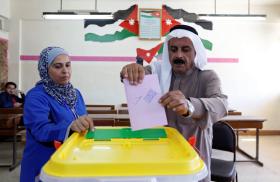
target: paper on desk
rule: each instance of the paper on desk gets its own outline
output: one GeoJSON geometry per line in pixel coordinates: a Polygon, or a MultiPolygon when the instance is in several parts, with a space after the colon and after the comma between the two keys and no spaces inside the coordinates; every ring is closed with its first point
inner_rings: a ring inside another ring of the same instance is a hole
{"type": "Polygon", "coordinates": [[[163,106],[159,104],[159,100],[162,95],[161,92],[159,83],[158,78],[156,74],[146,75],[142,83],[137,85],[130,85],[128,80],[125,78],[124,83],[127,101],[131,126],[132,130],[137,130],[154,127],[158,126],[167,125],[167,120],[164,108],[163,106]]]}

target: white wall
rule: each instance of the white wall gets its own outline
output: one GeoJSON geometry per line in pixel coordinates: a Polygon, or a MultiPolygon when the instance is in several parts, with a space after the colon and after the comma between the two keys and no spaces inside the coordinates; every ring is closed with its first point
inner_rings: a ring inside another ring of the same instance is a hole
{"type": "Polygon", "coordinates": [[[9,18],[10,16],[10,1],[8,0],[0,0],[0,15],[5,16],[3,17],[9,18]]]}
{"type": "MultiPolygon", "coordinates": [[[[10,16],[10,5],[9,0],[0,0],[0,19],[1,17],[4,18],[2,17],[9,18],[10,16]]],[[[7,32],[0,30],[0,38],[7,39],[8,39],[8,32],[7,32]]]]}
{"type": "Polygon", "coordinates": [[[8,32],[5,32],[0,30],[0,38],[7,40],[8,40],[8,32]]]}
{"type": "MultiPolygon", "coordinates": [[[[7,21],[7,20],[10,16],[10,5],[9,0],[0,0],[0,19],[2,22],[2,29],[3,29],[5,30],[0,30],[0,39],[8,40],[9,38],[9,34],[5,29],[4,27],[6,27],[5,24],[7,21]]],[[[8,62],[9,60],[9,51],[8,53],[8,62]]]]}
{"type": "MultiPolygon", "coordinates": [[[[265,123],[265,129],[280,129],[280,116],[279,112],[280,104],[280,86],[276,80],[280,77],[280,73],[278,69],[280,65],[278,53],[280,45],[280,4],[272,6],[263,6],[257,5],[250,9],[256,13],[268,13],[268,20],[263,22],[258,21],[254,22],[220,21],[214,22],[214,29],[210,37],[214,44],[214,50],[209,53],[209,57],[235,58],[239,58],[239,63],[209,63],[207,68],[215,70],[219,75],[222,82],[223,90],[229,97],[230,108],[231,107],[241,111],[246,115],[254,115],[267,117],[269,121],[265,123]]],[[[11,40],[10,53],[13,65],[9,68],[10,70],[9,78],[18,80],[22,89],[26,91],[32,87],[38,80],[37,63],[19,61],[19,55],[38,55],[42,49],[49,45],[55,45],[62,46],[73,55],[90,56],[135,56],[137,47],[147,48],[148,49],[156,45],[157,41],[139,41],[137,37],[130,38],[125,40],[112,43],[102,43],[84,42],[84,36],[83,21],[45,21],[41,19],[41,11],[55,11],[59,9],[59,0],[50,0],[46,1],[42,0],[11,0],[11,30],[10,34],[11,40]]],[[[79,88],[84,96],[87,103],[106,103],[119,104],[125,101],[124,91],[122,85],[119,81],[119,71],[126,62],[73,62],[73,73],[72,82],[75,87],[79,88]]],[[[116,11],[120,9],[126,9],[134,4],[138,4],[140,8],[161,8],[162,3],[170,6],[173,8],[183,8],[188,11],[198,13],[213,13],[213,2],[195,1],[176,0],[164,1],[138,1],[124,0],[120,1],[110,0],[102,1],[98,0],[98,9],[101,11],[116,11]]],[[[68,0],[64,2],[64,9],[94,9],[94,5],[92,0],[68,0]]],[[[235,12],[242,13],[244,9],[244,3],[236,6],[235,12]]],[[[224,7],[221,4],[219,8],[224,7]]]]}

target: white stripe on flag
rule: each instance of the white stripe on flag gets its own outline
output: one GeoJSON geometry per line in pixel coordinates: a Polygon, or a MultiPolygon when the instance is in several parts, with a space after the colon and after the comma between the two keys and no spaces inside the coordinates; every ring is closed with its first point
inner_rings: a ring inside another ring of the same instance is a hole
{"type": "Polygon", "coordinates": [[[212,30],[209,30],[205,29],[202,27],[194,23],[190,22],[184,22],[182,18],[180,19],[176,20],[182,24],[188,25],[196,29],[198,33],[200,38],[207,40],[213,43],[212,40],[213,42],[213,37],[212,30]]]}
{"type": "Polygon", "coordinates": [[[107,34],[113,34],[117,31],[122,31],[123,29],[124,28],[118,25],[122,22],[123,22],[123,20],[119,20],[115,22],[116,23],[106,25],[102,27],[98,26],[94,24],[88,25],[85,29],[85,34],[88,33],[94,33],[101,36],[107,34]]]}

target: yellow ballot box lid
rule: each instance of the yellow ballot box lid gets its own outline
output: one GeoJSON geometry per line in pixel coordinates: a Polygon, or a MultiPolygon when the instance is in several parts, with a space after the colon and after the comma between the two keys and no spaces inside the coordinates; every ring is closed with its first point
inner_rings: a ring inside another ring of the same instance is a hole
{"type": "Polygon", "coordinates": [[[193,148],[183,137],[177,130],[167,127],[152,129],[148,129],[137,131],[131,131],[130,128],[108,127],[96,127],[95,131],[84,134],[73,133],[57,151],[53,154],[48,162],[42,167],[43,178],[47,179],[46,177],[62,179],[79,178],[113,177],[146,176],[156,176],[195,175],[199,174],[200,178],[208,173],[204,163],[193,148]]]}

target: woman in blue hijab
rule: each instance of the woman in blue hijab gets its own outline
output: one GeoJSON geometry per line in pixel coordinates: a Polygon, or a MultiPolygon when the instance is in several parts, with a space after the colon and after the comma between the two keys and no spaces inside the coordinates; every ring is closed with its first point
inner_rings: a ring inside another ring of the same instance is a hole
{"type": "Polygon", "coordinates": [[[54,141],[63,141],[68,138],[70,132],[83,132],[90,128],[93,129],[93,120],[87,116],[85,104],[81,94],[70,82],[71,74],[71,62],[68,53],[63,49],[59,47],[47,47],[41,52],[38,64],[38,68],[41,79],[27,94],[24,109],[24,122],[26,129],[26,144],[21,165],[20,182],[34,182],[39,180],[38,178],[42,167],[49,159],[55,150],[54,141]]]}

